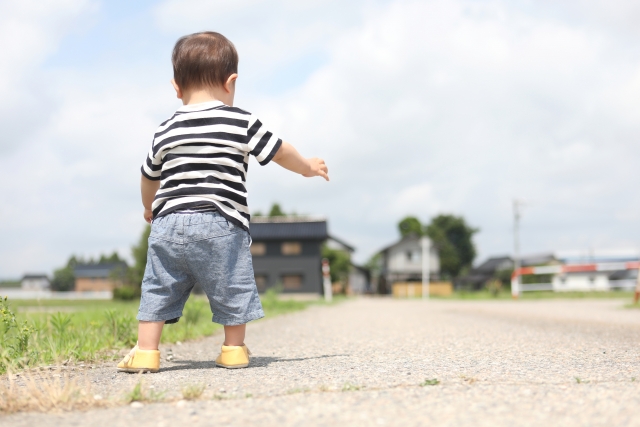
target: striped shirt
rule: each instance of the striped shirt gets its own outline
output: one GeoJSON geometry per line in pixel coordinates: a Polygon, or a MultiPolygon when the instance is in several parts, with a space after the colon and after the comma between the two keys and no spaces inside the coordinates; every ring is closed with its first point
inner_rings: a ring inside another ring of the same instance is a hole
{"type": "Polygon", "coordinates": [[[160,180],[161,184],[152,205],[154,218],[178,211],[194,211],[214,208],[230,221],[248,230],[250,218],[247,200],[246,179],[248,168],[249,155],[253,155],[261,165],[269,164],[283,142],[271,132],[253,115],[241,109],[227,106],[218,100],[196,104],[186,105],[178,109],[172,117],[160,125],[156,132],[147,158],[141,169],[143,175],[150,180],[160,180]]]}

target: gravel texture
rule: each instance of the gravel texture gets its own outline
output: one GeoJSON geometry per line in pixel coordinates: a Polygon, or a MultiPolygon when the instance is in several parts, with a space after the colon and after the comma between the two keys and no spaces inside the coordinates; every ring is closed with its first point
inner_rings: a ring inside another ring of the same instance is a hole
{"type": "MultiPolygon", "coordinates": [[[[17,414],[0,417],[0,426],[83,425],[90,421],[94,427],[120,425],[152,426],[201,425],[321,426],[348,425],[543,426],[640,425],[640,368],[639,361],[640,310],[623,309],[623,300],[469,301],[401,301],[384,298],[365,298],[326,307],[313,307],[305,311],[251,324],[247,343],[254,354],[250,368],[237,370],[217,369],[213,363],[222,340],[220,335],[197,341],[161,348],[163,361],[161,373],[143,375],[144,385],[155,394],[161,393],[165,402],[61,414],[17,414]],[[207,385],[200,401],[181,401],[181,388],[197,384],[207,385]],[[435,378],[439,384],[420,385],[435,378]]],[[[108,399],[120,399],[140,379],[139,375],[116,373],[113,365],[77,368],[69,373],[91,383],[92,392],[108,399]]]]}

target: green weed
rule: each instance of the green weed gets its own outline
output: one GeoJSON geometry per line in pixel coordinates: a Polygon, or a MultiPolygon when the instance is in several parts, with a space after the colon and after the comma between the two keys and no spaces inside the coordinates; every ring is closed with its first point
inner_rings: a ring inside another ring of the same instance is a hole
{"type": "Polygon", "coordinates": [[[191,385],[186,385],[182,387],[181,391],[182,395],[185,400],[195,400],[201,397],[206,387],[204,384],[189,384],[191,385]]]}
{"type": "Polygon", "coordinates": [[[286,392],[288,394],[295,394],[308,392],[310,389],[306,387],[302,388],[297,388],[291,389],[286,392]]]}
{"type": "Polygon", "coordinates": [[[163,399],[164,393],[155,391],[146,386],[143,380],[141,378],[134,386],[132,390],[126,394],[124,399],[126,403],[139,402],[145,402],[158,401],[163,399]]]}
{"type": "Polygon", "coordinates": [[[435,379],[425,379],[425,381],[419,384],[423,387],[426,386],[434,386],[440,384],[440,382],[438,379],[434,378],[435,379]]]}
{"type": "Polygon", "coordinates": [[[357,391],[361,390],[362,387],[360,386],[348,383],[345,383],[342,388],[343,393],[344,392],[349,391],[357,391]]]}

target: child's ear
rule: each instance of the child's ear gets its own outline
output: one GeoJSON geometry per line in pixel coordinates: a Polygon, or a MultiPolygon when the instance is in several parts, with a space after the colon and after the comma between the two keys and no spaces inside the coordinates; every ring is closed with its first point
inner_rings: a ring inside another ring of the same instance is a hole
{"type": "Polygon", "coordinates": [[[236,73],[232,73],[228,78],[224,86],[224,88],[227,93],[231,93],[235,88],[235,82],[238,78],[238,74],[236,73]]]}
{"type": "Polygon", "coordinates": [[[178,99],[182,99],[183,97],[182,91],[173,78],[171,81],[171,83],[174,88],[176,92],[176,95],[178,99]]]}

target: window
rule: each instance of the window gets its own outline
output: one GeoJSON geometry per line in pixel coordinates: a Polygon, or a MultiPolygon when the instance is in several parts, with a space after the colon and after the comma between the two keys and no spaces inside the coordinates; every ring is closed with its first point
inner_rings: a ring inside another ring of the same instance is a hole
{"type": "Polygon", "coordinates": [[[284,242],[281,246],[281,251],[283,255],[297,255],[301,254],[302,250],[301,244],[298,242],[284,242]]]}
{"type": "Polygon", "coordinates": [[[416,263],[421,262],[421,252],[419,251],[407,251],[406,254],[407,261],[411,263],[416,263]]]}
{"type": "Polygon", "coordinates": [[[302,275],[283,275],[282,278],[283,288],[286,290],[298,290],[302,288],[302,275]]]}
{"type": "Polygon", "coordinates": [[[264,256],[266,253],[266,244],[264,243],[253,242],[251,245],[250,249],[251,255],[256,256],[264,256]]]}
{"type": "Polygon", "coordinates": [[[267,275],[261,274],[255,274],[255,279],[258,291],[261,292],[265,291],[267,287],[267,275]]]}

